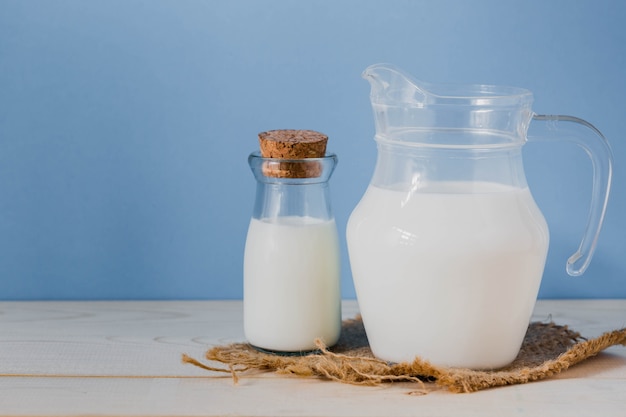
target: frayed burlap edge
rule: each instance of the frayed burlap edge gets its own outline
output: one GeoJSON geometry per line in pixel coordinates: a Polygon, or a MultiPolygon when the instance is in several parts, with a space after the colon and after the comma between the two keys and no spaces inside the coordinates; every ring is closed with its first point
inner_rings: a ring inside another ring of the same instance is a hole
{"type": "MultiPolygon", "coordinates": [[[[348,354],[336,352],[326,347],[320,340],[316,341],[320,352],[303,356],[282,356],[262,352],[245,343],[237,343],[214,347],[206,352],[205,359],[226,364],[228,369],[212,367],[186,355],[182,357],[183,363],[189,363],[210,371],[230,373],[236,383],[241,374],[253,370],[306,377],[319,377],[344,383],[359,385],[378,385],[389,382],[414,382],[420,384],[419,393],[423,394],[428,392],[426,383],[432,383],[456,393],[469,393],[494,387],[532,382],[553,376],[586,359],[596,355],[610,346],[626,344],[626,328],[605,333],[595,339],[585,340],[577,333],[564,326],[559,326],[552,323],[531,323],[522,351],[514,363],[505,369],[490,371],[483,371],[435,366],[418,357],[413,362],[393,364],[371,357],[371,352],[359,345],[348,354]],[[559,341],[546,348],[546,340],[531,340],[533,325],[536,331],[557,335],[559,341]],[[537,364],[527,357],[529,351],[540,351],[544,349],[543,353],[530,352],[541,360],[537,364]]],[[[344,322],[344,327],[360,323],[358,319],[344,322]]]]}

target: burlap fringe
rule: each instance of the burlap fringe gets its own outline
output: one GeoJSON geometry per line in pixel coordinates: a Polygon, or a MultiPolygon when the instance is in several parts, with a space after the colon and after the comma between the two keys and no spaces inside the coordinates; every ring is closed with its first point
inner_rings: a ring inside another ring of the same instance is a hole
{"type": "Polygon", "coordinates": [[[568,330],[566,326],[558,326],[551,324],[536,324],[542,326],[556,326],[559,331],[567,332],[564,336],[572,341],[571,346],[563,348],[564,352],[553,359],[543,360],[540,364],[529,365],[516,361],[512,366],[502,370],[492,371],[477,371],[466,369],[438,367],[418,357],[411,363],[390,364],[381,360],[365,356],[336,353],[329,350],[321,341],[317,341],[320,353],[303,356],[282,356],[260,352],[244,342],[211,348],[206,354],[206,360],[225,363],[229,369],[210,367],[186,355],[182,359],[184,363],[189,363],[210,371],[230,373],[236,383],[239,374],[252,370],[305,377],[319,377],[344,383],[359,385],[378,385],[389,382],[414,382],[420,384],[419,394],[427,392],[425,383],[432,383],[456,393],[469,393],[488,388],[537,381],[555,375],[611,346],[618,345],[626,345],[626,328],[609,332],[590,340],[581,340],[579,334],[568,330]]]}

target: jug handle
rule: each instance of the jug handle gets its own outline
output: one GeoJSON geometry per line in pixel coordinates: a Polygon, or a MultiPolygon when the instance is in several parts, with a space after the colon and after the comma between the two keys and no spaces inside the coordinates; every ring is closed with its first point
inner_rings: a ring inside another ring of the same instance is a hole
{"type": "Polygon", "coordinates": [[[533,123],[533,126],[542,125],[547,130],[545,134],[528,136],[528,141],[567,140],[580,146],[590,158],[592,163],[593,176],[591,204],[583,237],[578,249],[575,253],[568,258],[566,268],[567,273],[571,276],[581,276],[588,267],[597,245],[599,235],[606,211],[611,184],[613,164],[613,157],[611,147],[602,133],[590,123],[580,118],[564,115],[545,115],[533,114],[533,120],[541,123],[533,123]]]}

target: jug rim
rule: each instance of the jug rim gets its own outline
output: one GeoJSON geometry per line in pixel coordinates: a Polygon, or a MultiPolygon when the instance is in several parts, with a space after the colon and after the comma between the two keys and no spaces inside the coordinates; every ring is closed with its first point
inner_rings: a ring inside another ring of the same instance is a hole
{"type": "Polygon", "coordinates": [[[370,97],[373,103],[386,104],[395,104],[402,107],[409,106],[455,105],[470,106],[504,106],[511,105],[518,106],[529,105],[533,100],[533,92],[525,88],[507,85],[475,83],[428,83],[416,79],[406,72],[392,64],[381,63],[368,66],[362,73],[362,77],[370,82],[372,86],[370,97]],[[407,94],[407,86],[412,87],[412,94],[407,94]],[[401,80],[396,87],[396,80],[401,80]],[[385,76],[381,77],[384,72],[385,76]]]}

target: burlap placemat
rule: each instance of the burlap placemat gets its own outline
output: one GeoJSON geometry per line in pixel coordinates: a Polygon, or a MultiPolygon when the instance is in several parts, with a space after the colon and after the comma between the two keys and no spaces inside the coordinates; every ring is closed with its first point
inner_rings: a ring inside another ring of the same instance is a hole
{"type": "Polygon", "coordinates": [[[428,386],[434,384],[456,393],[467,393],[493,387],[537,381],[557,374],[613,345],[626,345],[626,328],[605,333],[597,338],[587,340],[578,333],[565,326],[548,323],[534,322],[530,324],[519,355],[513,363],[505,368],[491,371],[477,371],[466,369],[441,367],[432,365],[426,360],[418,357],[411,363],[390,363],[377,359],[372,355],[361,318],[343,321],[340,341],[330,349],[318,342],[319,352],[301,356],[285,356],[262,352],[245,343],[238,343],[214,347],[207,351],[205,358],[210,361],[216,361],[227,365],[227,369],[209,366],[184,354],[182,359],[184,363],[189,363],[210,371],[231,373],[236,383],[239,376],[254,370],[307,377],[319,377],[340,382],[361,385],[376,385],[392,382],[414,382],[419,384],[419,389],[415,393],[425,394],[429,391],[428,386]]]}

